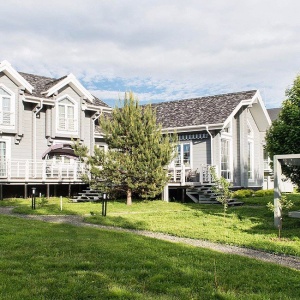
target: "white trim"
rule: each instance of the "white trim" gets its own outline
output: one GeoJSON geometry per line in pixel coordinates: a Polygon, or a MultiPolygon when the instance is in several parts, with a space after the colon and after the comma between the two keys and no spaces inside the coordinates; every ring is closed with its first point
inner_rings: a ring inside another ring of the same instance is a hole
{"type": "Polygon", "coordinates": [[[58,133],[60,133],[74,135],[78,135],[79,129],[79,121],[78,104],[70,95],[66,94],[65,94],[60,97],[56,99],[56,105],[55,103],[56,113],[56,117],[55,115],[56,122],[55,126],[57,134],[58,133]],[[60,129],[59,126],[59,102],[65,99],[67,99],[66,98],[74,104],[74,130],[68,130],[60,129]]]}
{"type": "Polygon", "coordinates": [[[163,133],[168,132],[177,132],[175,133],[183,132],[202,131],[207,130],[208,127],[210,129],[208,130],[221,129],[222,129],[224,124],[222,123],[218,123],[216,124],[198,125],[187,126],[179,127],[172,127],[162,128],[162,131],[163,133]]]}
{"type": "Polygon", "coordinates": [[[55,85],[45,92],[46,95],[47,93],[46,97],[49,97],[56,92],[65,86],[68,85],[72,86],[72,87],[82,95],[92,102],[93,102],[94,98],[90,92],[85,89],[82,85],[71,72],[67,77],[60,81],[55,85]]]}
{"type": "MultiPolygon", "coordinates": [[[[15,127],[16,121],[15,123],[16,117],[16,108],[15,110],[16,104],[16,100],[15,93],[12,91],[7,87],[4,84],[0,83],[0,87],[8,93],[10,94],[10,101],[11,99],[10,106],[10,124],[1,124],[0,122],[0,128],[7,129],[14,129],[15,127]]],[[[0,100],[0,105],[2,105],[1,101],[0,100]]],[[[2,112],[2,107],[1,110],[2,112]]]]}
{"type": "MultiPolygon", "coordinates": [[[[184,145],[187,145],[187,143],[190,147],[190,164],[189,166],[185,166],[186,169],[193,169],[193,145],[192,141],[181,141],[183,142],[178,142],[176,145],[181,147],[180,160],[180,165],[182,165],[184,164],[184,160],[183,151],[184,145]]],[[[174,158],[173,162],[171,164],[173,163],[176,168],[175,161],[178,158],[174,158]]]]}
{"type": "Polygon", "coordinates": [[[5,60],[0,63],[0,72],[4,72],[8,77],[18,84],[18,86],[22,86],[30,93],[32,93],[33,88],[34,89],[32,85],[21,76],[11,65],[8,61],[5,60]]]}
{"type": "Polygon", "coordinates": [[[247,176],[248,182],[254,182],[254,148],[254,143],[253,138],[249,138],[249,136],[248,135],[247,146],[247,176]],[[250,153],[250,166],[249,165],[249,155],[250,153]],[[249,154],[249,145],[250,143],[250,150],[251,148],[250,152],[249,154]],[[249,172],[251,175],[251,177],[249,177],[249,172]],[[249,166],[250,168],[249,170],[249,166]]]}
{"type": "Polygon", "coordinates": [[[222,175],[222,140],[224,140],[228,141],[229,147],[229,167],[229,178],[225,178],[228,179],[226,180],[233,181],[233,154],[232,137],[230,136],[225,136],[221,135],[220,142],[220,154],[219,152],[220,158],[220,175],[222,175]]]}
{"type": "MultiPolygon", "coordinates": [[[[1,137],[0,140],[0,142],[5,142],[6,144],[6,163],[11,160],[11,138],[9,137],[1,137]]],[[[0,176],[0,178],[6,178],[8,177],[9,169],[8,171],[6,167],[6,172],[5,176],[0,176]]]]}

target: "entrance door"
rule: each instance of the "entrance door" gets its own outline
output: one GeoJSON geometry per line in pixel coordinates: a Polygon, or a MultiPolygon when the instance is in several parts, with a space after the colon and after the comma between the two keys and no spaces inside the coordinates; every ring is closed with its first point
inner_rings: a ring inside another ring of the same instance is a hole
{"type": "Polygon", "coordinates": [[[6,161],[7,157],[7,153],[6,142],[4,141],[0,141],[0,177],[5,177],[7,176],[6,161]]]}

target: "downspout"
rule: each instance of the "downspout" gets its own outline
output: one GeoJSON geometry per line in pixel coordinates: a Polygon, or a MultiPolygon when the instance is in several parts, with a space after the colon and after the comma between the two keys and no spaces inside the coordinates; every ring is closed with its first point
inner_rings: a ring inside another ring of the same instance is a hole
{"type": "Polygon", "coordinates": [[[214,154],[213,147],[213,139],[212,135],[209,130],[208,127],[208,125],[206,125],[206,130],[208,133],[210,137],[211,143],[211,163],[212,167],[214,163],[214,158],[213,160],[214,155],[212,154],[214,154]]]}
{"type": "Polygon", "coordinates": [[[42,110],[43,106],[43,100],[40,100],[40,107],[36,106],[35,109],[37,108],[36,112],[35,110],[34,112],[33,129],[33,159],[35,163],[36,161],[36,144],[37,146],[36,137],[36,118],[38,113],[42,110]]]}
{"type": "Polygon", "coordinates": [[[94,151],[95,141],[95,124],[96,120],[98,120],[103,113],[103,109],[101,107],[100,109],[100,113],[97,115],[96,116],[93,120],[93,126],[92,130],[93,128],[92,133],[92,139],[91,139],[93,143],[92,151],[94,151]]]}

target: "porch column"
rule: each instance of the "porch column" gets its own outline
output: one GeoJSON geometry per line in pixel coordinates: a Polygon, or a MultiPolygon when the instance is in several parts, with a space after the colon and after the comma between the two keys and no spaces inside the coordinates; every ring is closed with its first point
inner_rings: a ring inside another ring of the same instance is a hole
{"type": "Polygon", "coordinates": [[[28,186],[25,182],[24,189],[24,198],[27,199],[28,197],[28,189],[27,188],[28,186]]]}
{"type": "Polygon", "coordinates": [[[169,202],[169,187],[167,184],[164,188],[162,196],[162,200],[168,202],[169,202]]]}
{"type": "Polygon", "coordinates": [[[274,225],[277,229],[279,225],[280,227],[281,217],[282,219],[281,211],[279,205],[279,203],[281,195],[280,186],[282,170],[281,169],[281,164],[277,156],[274,156],[273,162],[274,166],[274,225]]]}
{"type": "Polygon", "coordinates": [[[46,192],[47,196],[46,194],[48,200],[50,197],[50,186],[51,185],[47,184],[47,191],[46,192]]]}

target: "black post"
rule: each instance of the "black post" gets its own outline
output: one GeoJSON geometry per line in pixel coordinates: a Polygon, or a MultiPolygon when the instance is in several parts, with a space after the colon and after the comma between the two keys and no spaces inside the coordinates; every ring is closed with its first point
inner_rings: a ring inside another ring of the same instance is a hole
{"type": "Polygon", "coordinates": [[[34,186],[32,189],[32,209],[35,210],[36,208],[36,204],[35,206],[36,202],[35,204],[36,200],[36,189],[34,186]]]}
{"type": "Polygon", "coordinates": [[[107,198],[105,192],[102,196],[102,216],[106,216],[107,208],[107,198]]]}

